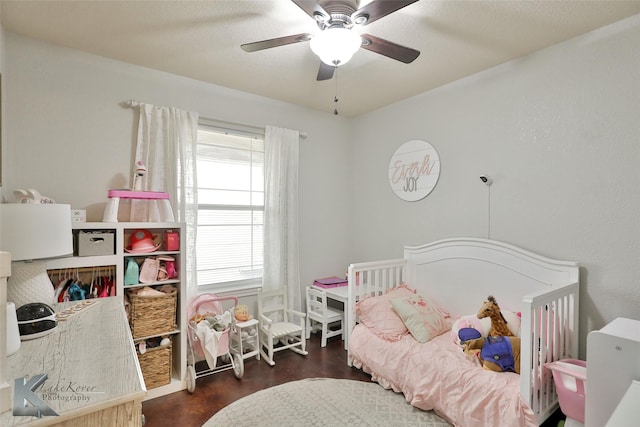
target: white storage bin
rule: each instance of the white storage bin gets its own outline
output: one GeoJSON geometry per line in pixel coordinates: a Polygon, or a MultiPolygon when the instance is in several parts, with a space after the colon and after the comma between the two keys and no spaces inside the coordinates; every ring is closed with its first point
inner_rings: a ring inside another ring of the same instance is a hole
{"type": "Polygon", "coordinates": [[[115,253],[114,238],[114,232],[97,231],[93,232],[85,231],[80,231],[78,234],[78,256],[89,256],[112,255],[115,253]]]}

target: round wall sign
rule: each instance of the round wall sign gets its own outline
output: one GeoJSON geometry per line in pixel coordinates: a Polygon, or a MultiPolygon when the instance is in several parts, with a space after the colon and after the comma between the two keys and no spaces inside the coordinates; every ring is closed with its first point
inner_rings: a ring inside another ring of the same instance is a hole
{"type": "Polygon", "coordinates": [[[440,170],[440,163],[438,154],[435,149],[430,143],[420,140],[412,140],[403,144],[394,152],[389,163],[388,174],[390,186],[397,196],[406,201],[417,201],[422,199],[428,195],[433,189],[438,181],[440,170]]]}

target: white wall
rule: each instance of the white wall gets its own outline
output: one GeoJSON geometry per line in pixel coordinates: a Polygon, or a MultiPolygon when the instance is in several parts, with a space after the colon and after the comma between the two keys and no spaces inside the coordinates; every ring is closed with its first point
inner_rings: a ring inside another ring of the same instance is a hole
{"type": "Polygon", "coordinates": [[[348,254],[349,213],[347,209],[326,209],[326,206],[344,206],[350,201],[350,195],[344,183],[350,179],[349,122],[328,112],[323,113],[108,59],[40,42],[7,32],[5,36],[6,58],[4,75],[6,94],[3,192],[5,199],[12,202],[12,191],[17,188],[34,188],[61,203],[70,203],[74,209],[87,209],[89,221],[101,221],[108,188],[129,188],[136,124],[135,110],[121,107],[120,103],[130,99],[199,112],[202,117],[262,127],[269,124],[308,132],[308,138],[301,140],[300,159],[300,210],[301,278],[303,286],[318,277],[345,273],[348,254]]]}
{"type": "Polygon", "coordinates": [[[618,317],[640,318],[640,58],[640,14],[614,25],[360,117],[354,123],[353,197],[354,201],[354,262],[401,256],[403,244],[419,244],[446,237],[461,236],[488,237],[488,188],[478,179],[483,172],[495,178],[491,193],[491,238],[515,244],[550,257],[580,262],[581,268],[581,354],[585,356],[586,333],[618,317]],[[401,143],[413,139],[425,139],[436,147],[441,161],[441,178],[430,196],[418,202],[404,202],[393,194],[387,182],[387,165],[392,154],[401,143]]]}
{"type": "MultiPolygon", "coordinates": [[[[2,170],[3,160],[3,156],[2,143],[4,132],[3,128],[4,123],[5,89],[4,91],[5,84],[3,79],[0,86],[0,126],[3,126],[0,130],[0,192],[2,188],[2,179],[4,175],[2,170]]],[[[3,27],[0,24],[0,74],[4,72],[5,40],[3,27]]],[[[2,12],[2,5],[0,2],[0,17],[2,12]]]]}

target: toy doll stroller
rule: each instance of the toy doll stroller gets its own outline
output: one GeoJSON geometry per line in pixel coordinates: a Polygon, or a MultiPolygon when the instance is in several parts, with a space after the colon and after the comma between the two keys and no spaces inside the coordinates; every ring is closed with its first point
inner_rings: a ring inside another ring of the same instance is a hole
{"type": "Polygon", "coordinates": [[[244,366],[242,356],[230,346],[230,334],[235,328],[235,307],[238,301],[235,296],[223,297],[218,297],[214,294],[203,294],[196,297],[187,309],[188,321],[187,391],[191,393],[195,390],[197,378],[231,369],[233,369],[235,377],[239,379],[243,376],[244,366]],[[223,305],[223,301],[233,301],[233,306],[225,312],[223,305]]]}

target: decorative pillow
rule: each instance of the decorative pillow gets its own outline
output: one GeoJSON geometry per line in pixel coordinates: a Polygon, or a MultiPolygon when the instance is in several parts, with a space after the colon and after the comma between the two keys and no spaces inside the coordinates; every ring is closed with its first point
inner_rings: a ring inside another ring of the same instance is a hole
{"type": "Polygon", "coordinates": [[[418,342],[423,343],[451,329],[451,322],[449,314],[433,303],[419,295],[414,295],[409,297],[397,298],[391,300],[391,304],[411,334],[418,342]]]}
{"type": "Polygon", "coordinates": [[[391,298],[408,297],[416,293],[407,286],[403,284],[391,289],[382,295],[365,297],[356,304],[356,313],[359,317],[359,322],[371,329],[375,334],[384,339],[391,341],[396,341],[409,332],[403,322],[393,309],[390,302],[391,298]]]}
{"type": "MultiPolygon", "coordinates": [[[[482,337],[486,337],[491,327],[491,322],[490,318],[478,319],[476,314],[471,315],[464,315],[455,320],[451,329],[451,337],[455,343],[460,344],[460,341],[458,335],[459,330],[463,328],[475,328],[481,333],[482,337]]],[[[506,310],[500,310],[507,321],[508,327],[515,336],[520,336],[521,320],[520,315],[512,311],[506,310]]]]}

